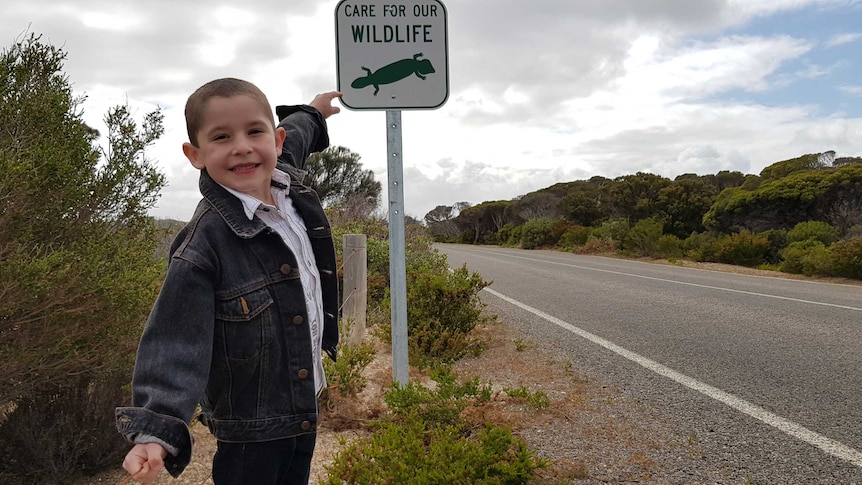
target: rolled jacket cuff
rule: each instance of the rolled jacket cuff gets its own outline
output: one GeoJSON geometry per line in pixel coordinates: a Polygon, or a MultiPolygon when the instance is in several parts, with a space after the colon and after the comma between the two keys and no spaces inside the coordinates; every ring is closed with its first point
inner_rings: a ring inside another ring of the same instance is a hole
{"type": "Polygon", "coordinates": [[[329,139],[326,121],[320,111],[309,105],[278,105],[275,110],[279,121],[279,126],[281,126],[285,119],[292,114],[299,112],[304,112],[313,116],[315,120],[322,129],[319,135],[310,148],[311,153],[322,151],[329,146],[329,139]]]}
{"type": "Polygon", "coordinates": [[[169,453],[165,459],[165,468],[174,478],[178,477],[190,462],[193,443],[193,439],[188,425],[180,419],[172,416],[159,414],[144,408],[136,407],[119,407],[115,409],[117,430],[130,441],[134,441],[135,437],[140,434],[153,436],[175,448],[178,452],[175,456],[169,453]]]}

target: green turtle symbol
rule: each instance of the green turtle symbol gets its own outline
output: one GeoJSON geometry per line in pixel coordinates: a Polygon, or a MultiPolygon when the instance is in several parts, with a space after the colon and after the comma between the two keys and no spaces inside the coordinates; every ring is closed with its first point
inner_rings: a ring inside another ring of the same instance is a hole
{"type": "Polygon", "coordinates": [[[362,69],[367,72],[365,76],[357,78],[351,83],[351,87],[358,89],[373,85],[375,89],[374,93],[375,97],[379,91],[379,85],[390,84],[406,78],[412,74],[414,74],[421,79],[426,79],[425,75],[436,72],[429,59],[420,59],[424,54],[418,53],[411,58],[403,59],[384,66],[373,72],[369,69],[363,66],[362,69]]]}

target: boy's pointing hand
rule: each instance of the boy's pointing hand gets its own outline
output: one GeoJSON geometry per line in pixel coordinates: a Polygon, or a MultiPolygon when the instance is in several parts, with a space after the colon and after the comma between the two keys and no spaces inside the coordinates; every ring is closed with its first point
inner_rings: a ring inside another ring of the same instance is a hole
{"type": "Polygon", "coordinates": [[[321,113],[325,119],[332,115],[340,112],[340,108],[336,106],[332,106],[332,102],[335,98],[339,98],[343,96],[343,93],[335,91],[322,93],[315,96],[315,97],[309,104],[321,113]]]}

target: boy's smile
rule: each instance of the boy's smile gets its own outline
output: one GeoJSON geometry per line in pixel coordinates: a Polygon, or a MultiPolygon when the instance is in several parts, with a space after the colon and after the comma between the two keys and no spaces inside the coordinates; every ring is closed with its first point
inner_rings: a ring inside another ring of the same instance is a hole
{"type": "Polygon", "coordinates": [[[247,94],[228,97],[214,97],[207,103],[202,125],[198,133],[198,147],[186,142],[182,147],[185,154],[195,168],[206,169],[213,180],[224,186],[247,194],[267,203],[271,203],[270,181],[278,156],[281,152],[285,134],[283,128],[274,128],[271,114],[263,110],[260,104],[247,94]]]}

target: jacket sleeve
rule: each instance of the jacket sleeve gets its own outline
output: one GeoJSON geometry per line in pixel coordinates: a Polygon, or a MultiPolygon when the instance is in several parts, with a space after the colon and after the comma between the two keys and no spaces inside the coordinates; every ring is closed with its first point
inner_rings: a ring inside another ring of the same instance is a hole
{"type": "Polygon", "coordinates": [[[188,426],[204,393],[209,376],[212,353],[214,310],[214,284],[209,272],[183,258],[173,256],[163,286],[145,327],[139,346],[132,383],[132,406],[116,408],[117,428],[128,440],[133,441],[141,434],[158,438],[178,450],[176,457],[170,454],[165,459],[165,467],[172,476],[177,477],[189,463],[193,441],[188,426]]]}
{"type": "Polygon", "coordinates": [[[308,105],[276,106],[276,112],[279,119],[279,126],[285,129],[286,135],[281,154],[278,158],[279,164],[286,164],[296,169],[289,172],[293,174],[295,170],[304,171],[306,160],[311,153],[322,151],[329,146],[329,139],[325,120],[318,110],[308,105]]]}

